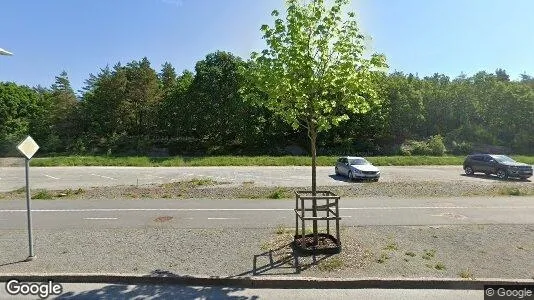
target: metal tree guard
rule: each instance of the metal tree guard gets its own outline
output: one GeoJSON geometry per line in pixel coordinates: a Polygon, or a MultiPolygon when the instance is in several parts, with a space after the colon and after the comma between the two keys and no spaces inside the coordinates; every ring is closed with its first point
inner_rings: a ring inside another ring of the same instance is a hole
{"type": "Polygon", "coordinates": [[[340,197],[329,191],[317,191],[315,196],[309,191],[298,191],[294,193],[296,198],[295,207],[295,226],[294,247],[301,252],[308,255],[315,254],[335,254],[341,252],[340,230],[339,223],[341,219],[339,215],[339,201],[340,197]],[[326,222],[326,233],[314,232],[310,234],[306,234],[306,229],[305,225],[308,220],[313,221],[313,220],[326,222]],[[335,238],[331,233],[331,226],[330,222],[335,222],[335,238]],[[305,212],[312,212],[317,211],[318,216],[307,216],[305,212]],[[310,207],[309,202],[313,203],[314,199],[317,204],[314,209],[313,204],[310,207]]]}

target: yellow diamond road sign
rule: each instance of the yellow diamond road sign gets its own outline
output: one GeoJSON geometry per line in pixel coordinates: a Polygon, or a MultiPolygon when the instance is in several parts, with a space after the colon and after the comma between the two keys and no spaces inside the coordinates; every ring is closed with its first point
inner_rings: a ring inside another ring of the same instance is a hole
{"type": "Polygon", "coordinates": [[[17,148],[21,154],[22,153],[27,159],[31,159],[34,154],[36,153],[39,148],[38,144],[35,142],[31,136],[27,136],[23,141],[18,144],[17,148]]]}

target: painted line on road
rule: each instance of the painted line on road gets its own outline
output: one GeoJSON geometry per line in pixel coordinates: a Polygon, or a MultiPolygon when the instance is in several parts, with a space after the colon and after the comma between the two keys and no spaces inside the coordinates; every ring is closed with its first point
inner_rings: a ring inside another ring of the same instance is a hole
{"type": "Polygon", "coordinates": [[[94,174],[90,174],[93,176],[95,176],[107,179],[114,180],[118,180],[116,179],[111,177],[100,175],[94,174]]]}
{"type": "MultiPolygon", "coordinates": [[[[32,209],[33,212],[96,212],[143,211],[293,211],[293,208],[95,208],[93,209],[32,209]]],[[[340,208],[340,210],[392,210],[415,209],[534,209],[534,206],[498,206],[486,207],[474,206],[476,207],[462,206],[453,207],[447,206],[430,206],[426,207],[422,206],[417,206],[415,207],[366,207],[344,208],[340,208]]],[[[2,209],[0,212],[26,212],[26,209],[2,209]]]]}
{"type": "Polygon", "coordinates": [[[116,220],[119,218],[105,218],[96,217],[92,218],[82,218],[85,220],[116,220]]]}
{"type": "Polygon", "coordinates": [[[45,174],[42,174],[45,176],[52,179],[58,180],[61,178],[59,178],[45,174]]]}

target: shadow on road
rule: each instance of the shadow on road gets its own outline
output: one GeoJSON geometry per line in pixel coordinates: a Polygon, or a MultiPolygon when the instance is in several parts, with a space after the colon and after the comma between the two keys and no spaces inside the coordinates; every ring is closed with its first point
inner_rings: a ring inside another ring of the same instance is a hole
{"type": "Polygon", "coordinates": [[[275,249],[272,249],[254,256],[252,269],[248,271],[232,276],[229,278],[251,275],[255,276],[268,275],[290,275],[299,274],[303,271],[315,265],[328,258],[333,255],[320,255],[302,256],[298,254],[290,242],[275,249]]]}
{"type": "Polygon", "coordinates": [[[0,264],[0,267],[11,265],[22,263],[27,262],[27,260],[19,260],[19,261],[4,263],[0,264]]]}
{"type": "MultiPolygon", "coordinates": [[[[137,285],[111,284],[101,288],[79,292],[67,292],[54,299],[74,299],[78,300],[85,299],[168,299],[230,299],[235,300],[254,299],[258,299],[258,296],[250,296],[230,295],[233,293],[245,290],[241,288],[218,286],[190,286],[167,284],[149,284],[137,285]]],[[[167,272],[155,271],[150,275],[164,277],[177,276],[175,273],[167,272]]]]}
{"type": "Polygon", "coordinates": [[[512,182],[531,182],[531,180],[527,179],[514,178],[510,178],[510,177],[504,180],[500,179],[494,175],[476,174],[471,175],[467,175],[462,173],[460,176],[467,177],[483,179],[489,180],[500,181],[507,182],[505,181],[512,182]]]}

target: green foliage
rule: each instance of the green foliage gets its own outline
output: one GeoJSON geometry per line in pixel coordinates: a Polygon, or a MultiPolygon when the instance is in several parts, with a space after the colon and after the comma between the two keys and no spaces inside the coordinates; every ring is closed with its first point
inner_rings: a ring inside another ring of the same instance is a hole
{"type": "Polygon", "coordinates": [[[6,155],[16,155],[15,146],[28,134],[30,134],[32,120],[38,118],[39,114],[39,98],[37,93],[31,89],[25,86],[19,86],[13,83],[0,83],[0,154],[6,155]]]}
{"type": "Polygon", "coordinates": [[[410,156],[411,155],[425,155],[440,156],[444,155],[446,150],[443,139],[440,135],[436,135],[431,137],[426,141],[416,141],[410,140],[406,141],[403,145],[401,145],[400,151],[402,155],[410,156]]]}
{"type": "Polygon", "coordinates": [[[446,150],[443,138],[441,135],[433,135],[428,141],[428,147],[430,150],[430,155],[437,156],[441,156],[445,154],[446,150]]]}
{"type": "MultiPolygon", "coordinates": [[[[265,156],[224,156],[202,157],[186,157],[180,156],[164,158],[134,157],[94,156],[57,156],[55,157],[47,157],[35,158],[31,160],[31,166],[124,166],[157,167],[162,166],[166,167],[189,166],[310,166],[309,157],[301,156],[283,156],[279,157],[265,156]]],[[[377,156],[375,157],[366,157],[370,162],[377,166],[407,166],[430,165],[461,165],[466,156],[442,156],[438,157],[428,156],[377,156]]],[[[337,156],[317,156],[317,165],[322,166],[333,166],[338,158],[337,156]]],[[[513,158],[519,161],[529,164],[534,164],[534,156],[514,156],[513,158]]]]}
{"type": "Polygon", "coordinates": [[[351,12],[343,15],[343,9],[349,4],[349,0],[334,0],[331,6],[327,6],[324,0],[305,2],[298,0],[286,0],[287,12],[285,19],[278,18],[278,11],[273,11],[272,15],[276,18],[273,26],[263,25],[261,29],[268,48],[259,53],[252,53],[252,61],[244,73],[249,82],[242,90],[244,95],[252,102],[268,109],[295,129],[303,126],[307,131],[310,139],[312,162],[312,192],[316,190],[316,150],[317,134],[339,124],[349,118],[348,113],[365,114],[379,101],[373,80],[381,74],[380,70],[387,67],[384,55],[373,54],[369,57],[365,57],[365,38],[359,31],[355,14],[351,12]],[[258,92],[265,97],[252,96],[258,92]]]}

